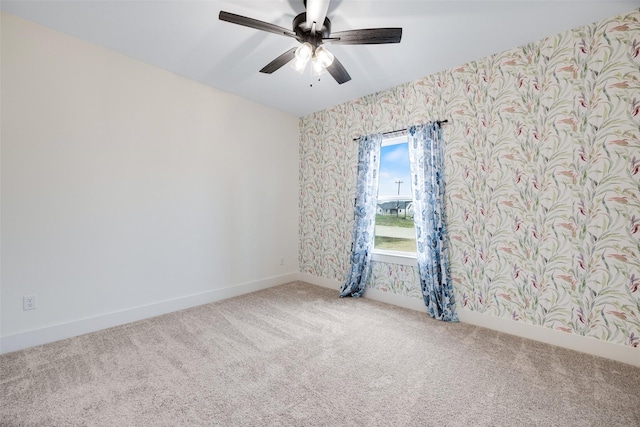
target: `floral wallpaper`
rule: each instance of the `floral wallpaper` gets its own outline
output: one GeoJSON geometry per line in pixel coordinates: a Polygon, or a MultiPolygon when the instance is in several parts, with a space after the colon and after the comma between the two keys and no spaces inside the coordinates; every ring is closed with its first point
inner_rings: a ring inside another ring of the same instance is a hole
{"type": "MultiPolygon", "coordinates": [[[[360,135],[393,130],[428,121],[449,119],[444,131],[451,269],[458,309],[469,310],[634,347],[640,347],[640,10],[575,29],[304,117],[300,122],[300,268],[303,273],[342,281],[348,268],[357,162],[357,145],[352,139],[360,135]]],[[[375,262],[369,287],[411,297],[420,297],[417,271],[412,267],[375,262]]]]}
{"type": "Polygon", "coordinates": [[[371,277],[367,287],[408,297],[423,299],[419,280],[419,276],[417,267],[404,265],[392,264],[380,262],[373,262],[372,265],[371,277]]]}

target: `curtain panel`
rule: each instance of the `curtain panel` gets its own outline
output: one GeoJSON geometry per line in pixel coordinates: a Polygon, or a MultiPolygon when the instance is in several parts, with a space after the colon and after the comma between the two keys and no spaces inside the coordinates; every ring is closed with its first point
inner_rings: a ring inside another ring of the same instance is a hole
{"type": "Polygon", "coordinates": [[[429,314],[436,319],[454,322],[458,321],[450,275],[447,231],[444,200],[445,189],[444,174],[444,150],[440,122],[409,127],[409,150],[416,236],[418,270],[423,298],[429,314]]]}
{"type": "Polygon", "coordinates": [[[382,139],[382,134],[361,137],[359,141],[358,169],[357,174],[356,195],[354,205],[354,223],[351,253],[351,266],[346,276],[345,281],[340,290],[340,297],[360,297],[364,292],[371,268],[371,252],[374,246],[375,223],[378,189],[378,175],[380,163],[380,150],[382,139]]]}

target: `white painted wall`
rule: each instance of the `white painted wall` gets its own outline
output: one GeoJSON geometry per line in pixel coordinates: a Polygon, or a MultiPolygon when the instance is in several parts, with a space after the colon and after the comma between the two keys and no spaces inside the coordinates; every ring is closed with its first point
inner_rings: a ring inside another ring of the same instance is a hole
{"type": "Polygon", "coordinates": [[[13,336],[106,315],[252,283],[275,283],[297,272],[298,152],[298,119],[7,14],[2,14],[1,39],[1,279],[1,334],[4,342],[13,336]],[[38,309],[22,312],[22,295],[37,294],[38,309]]]}

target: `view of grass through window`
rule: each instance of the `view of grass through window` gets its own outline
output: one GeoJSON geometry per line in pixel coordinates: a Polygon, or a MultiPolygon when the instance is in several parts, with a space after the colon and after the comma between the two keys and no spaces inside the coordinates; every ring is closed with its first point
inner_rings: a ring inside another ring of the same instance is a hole
{"type": "Polygon", "coordinates": [[[384,144],[381,149],[378,198],[375,231],[375,241],[374,248],[376,249],[415,253],[416,248],[410,180],[410,170],[408,150],[408,144],[405,139],[395,142],[384,144]]]}
{"type": "Polygon", "coordinates": [[[376,223],[375,248],[380,249],[408,252],[416,252],[416,243],[415,239],[413,217],[409,218],[378,214],[376,217],[376,223]],[[392,230],[385,230],[386,226],[396,228],[392,230]],[[380,234],[395,234],[395,237],[380,234]],[[398,227],[402,230],[397,230],[398,227]]]}

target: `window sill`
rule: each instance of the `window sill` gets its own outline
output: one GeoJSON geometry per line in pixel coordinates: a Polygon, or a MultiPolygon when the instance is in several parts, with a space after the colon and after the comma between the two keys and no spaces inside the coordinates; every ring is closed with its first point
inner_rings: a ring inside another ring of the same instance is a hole
{"type": "Polygon", "coordinates": [[[372,261],[377,262],[396,264],[417,267],[417,260],[415,254],[403,252],[396,251],[378,250],[380,249],[372,251],[372,261]]]}

